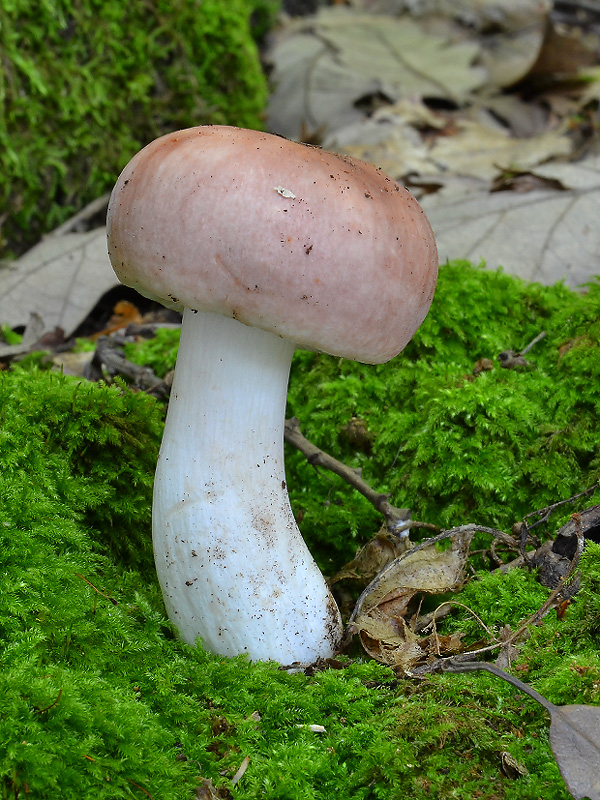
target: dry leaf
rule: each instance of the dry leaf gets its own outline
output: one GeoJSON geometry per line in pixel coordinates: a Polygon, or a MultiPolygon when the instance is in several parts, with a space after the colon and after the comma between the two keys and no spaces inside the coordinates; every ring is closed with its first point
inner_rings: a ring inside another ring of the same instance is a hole
{"type": "Polygon", "coordinates": [[[461,586],[464,580],[464,572],[469,553],[473,531],[455,533],[450,536],[451,546],[441,551],[437,549],[436,544],[441,538],[436,537],[413,548],[389,564],[369,585],[361,595],[353,616],[366,613],[373,608],[400,600],[406,605],[415,593],[422,592],[437,594],[455,590],[461,586]]]}
{"type": "Polygon", "coordinates": [[[407,175],[430,176],[444,178],[450,175],[476,179],[489,185],[498,175],[500,170],[523,172],[537,167],[550,159],[571,155],[573,143],[561,129],[525,138],[515,138],[483,109],[444,118],[429,112],[428,116],[418,114],[419,104],[404,101],[378,110],[368,119],[343,128],[326,137],[323,143],[326,147],[375,164],[396,180],[403,181],[407,175]],[[426,145],[418,127],[439,128],[448,125],[446,132],[428,137],[433,142],[426,145]]]}
{"type": "Polygon", "coordinates": [[[25,324],[30,314],[35,313],[42,317],[46,332],[60,326],[67,336],[83,321],[102,295],[118,284],[108,258],[105,227],[84,233],[70,233],[60,236],[49,236],[22,257],[14,262],[4,262],[0,267],[0,321],[13,327],[25,324]]]}
{"type": "Polygon", "coordinates": [[[551,716],[551,724],[549,734],[550,744],[561,773],[570,792],[576,800],[587,798],[591,800],[600,800],[600,708],[586,705],[547,706],[551,716]]]}
{"type": "Polygon", "coordinates": [[[502,769],[506,776],[512,779],[516,779],[524,775],[528,774],[527,768],[516,760],[508,751],[501,751],[501,763],[502,769]]]}
{"type": "Polygon", "coordinates": [[[354,559],[343,566],[341,570],[328,581],[332,585],[345,580],[353,580],[365,585],[378,575],[391,561],[399,557],[406,549],[406,542],[394,535],[387,532],[385,526],[363,547],[359,550],[354,559]]]}
{"type": "Polygon", "coordinates": [[[449,33],[430,33],[420,21],[383,15],[369,15],[338,7],[321,9],[315,16],[305,18],[288,27],[270,54],[273,70],[272,78],[275,89],[271,98],[268,123],[271,130],[295,139],[312,132],[335,130],[367,116],[356,107],[357,100],[379,93],[391,101],[418,96],[442,98],[457,102],[485,82],[485,72],[472,64],[480,49],[476,42],[454,41],[449,33]]]}
{"type": "Polygon", "coordinates": [[[562,776],[570,792],[576,800],[600,800],[600,707],[579,705],[556,706],[531,687],[493,664],[485,662],[471,662],[449,661],[443,665],[444,672],[467,672],[481,670],[490,672],[528,695],[540,704],[549,712],[551,719],[549,735],[550,745],[562,776]]]}
{"type": "Polygon", "coordinates": [[[488,84],[497,87],[509,86],[525,77],[536,62],[545,45],[546,24],[553,4],[548,0],[421,0],[417,3],[409,3],[398,0],[349,0],[355,9],[396,16],[411,14],[418,20],[429,19],[432,27],[451,21],[455,38],[475,35],[481,50],[479,62],[488,71],[488,84]]]}
{"type": "Polygon", "coordinates": [[[473,533],[461,531],[446,537],[438,537],[414,548],[393,561],[373,580],[361,595],[349,623],[349,630],[358,634],[364,649],[376,660],[407,672],[428,656],[455,653],[460,649],[460,636],[439,637],[435,634],[422,638],[413,632],[406,619],[409,605],[415,596],[425,594],[434,595],[455,591],[462,586],[473,533]],[[447,549],[440,551],[435,545],[441,538],[449,538],[451,543],[447,549]]]}
{"type": "Polygon", "coordinates": [[[535,169],[543,177],[559,180],[567,191],[535,190],[527,193],[475,191],[462,193],[451,191],[452,181],[448,181],[448,189],[422,197],[422,203],[436,235],[440,260],[463,258],[476,263],[483,259],[491,269],[500,265],[508,272],[530,281],[552,284],[562,279],[570,286],[578,286],[600,273],[600,155],[580,162],[548,164],[535,169]]]}
{"type": "Polygon", "coordinates": [[[561,131],[553,131],[525,139],[511,138],[506,131],[481,122],[469,120],[461,120],[458,124],[459,131],[456,135],[437,138],[429,154],[429,159],[435,166],[435,172],[451,173],[473,177],[491,181],[500,169],[527,170],[541,164],[551,158],[567,156],[572,152],[573,145],[570,139],[561,131]]]}
{"type": "Polygon", "coordinates": [[[387,105],[375,111],[371,116],[335,130],[324,137],[323,147],[338,152],[375,164],[392,177],[399,179],[408,174],[428,174],[437,170],[432,169],[428,148],[419,130],[425,128],[433,130],[444,128],[448,121],[442,116],[431,111],[419,100],[413,98],[401,100],[391,105],[387,105]]]}

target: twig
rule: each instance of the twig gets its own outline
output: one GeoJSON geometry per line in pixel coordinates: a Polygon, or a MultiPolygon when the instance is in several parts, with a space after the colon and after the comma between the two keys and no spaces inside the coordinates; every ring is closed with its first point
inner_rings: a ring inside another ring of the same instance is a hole
{"type": "Polygon", "coordinates": [[[58,694],[56,698],[51,704],[46,707],[42,709],[38,709],[36,713],[41,714],[49,710],[56,705],[57,705],[62,695],[63,691],[62,687],[58,693],[58,694]]]}
{"type": "Polygon", "coordinates": [[[498,356],[498,360],[502,368],[514,370],[534,369],[536,367],[526,360],[524,356],[539,341],[546,336],[546,332],[542,331],[520,351],[516,352],[510,349],[502,352],[498,356]]]}
{"type": "Polygon", "coordinates": [[[79,573],[74,574],[81,579],[89,585],[100,595],[111,602],[114,606],[118,605],[117,601],[113,598],[99,590],[95,585],[84,576],[79,573]]]}
{"type": "Polygon", "coordinates": [[[326,453],[308,440],[301,432],[299,420],[295,417],[285,421],[285,440],[304,454],[311,465],[327,469],[342,478],[351,486],[361,493],[375,508],[384,517],[388,530],[396,535],[400,535],[406,531],[406,536],[410,527],[425,527],[437,530],[437,526],[433,526],[428,523],[418,523],[410,521],[410,510],[405,508],[396,508],[389,503],[389,495],[375,491],[361,476],[358,471],[351,468],[326,453]]]}
{"type": "Polygon", "coordinates": [[[531,687],[495,665],[488,662],[483,662],[461,661],[454,657],[443,662],[441,666],[442,672],[458,673],[482,670],[487,671],[504,680],[516,688],[530,696],[539,703],[551,713],[553,713],[557,707],[531,687]]]}
{"type": "Polygon", "coordinates": [[[123,377],[139,388],[156,397],[166,397],[169,392],[168,386],[149,367],[141,366],[130,361],[117,348],[122,344],[122,337],[112,335],[99,337],[91,364],[89,369],[99,371],[101,375],[105,369],[111,377],[117,375],[123,377]]]}
{"type": "Polygon", "coordinates": [[[466,610],[483,628],[492,639],[494,635],[481,618],[470,608],[465,604],[458,601],[449,600],[451,601],[445,601],[441,604],[432,612],[417,620],[414,630],[416,634],[424,631],[431,625],[433,634],[437,637],[437,622],[446,617],[450,612],[452,606],[459,606],[466,610]]]}
{"type": "Polygon", "coordinates": [[[568,586],[571,582],[580,559],[585,543],[585,539],[580,525],[575,528],[578,540],[577,549],[572,560],[568,571],[560,580],[557,586],[551,593],[541,607],[522,623],[515,633],[511,635],[507,641],[502,643],[504,646],[514,644],[528,628],[541,620],[551,609],[557,605],[557,601],[563,594],[568,596],[568,586]]]}
{"type": "Polygon", "coordinates": [[[128,778],[126,778],[127,781],[134,786],[142,791],[146,796],[150,798],[150,800],[153,800],[152,795],[143,787],[138,784],[134,781],[128,778]]]}
{"type": "Polygon", "coordinates": [[[523,519],[524,522],[531,517],[540,516],[540,519],[534,522],[530,525],[526,523],[530,529],[547,521],[553,511],[562,506],[569,503],[572,503],[576,500],[591,494],[599,488],[599,484],[597,481],[594,485],[583,491],[564,500],[559,501],[551,505],[536,511],[528,513],[523,519]]]}
{"type": "Polygon", "coordinates": [[[519,355],[523,356],[532,349],[532,347],[536,344],[547,335],[545,331],[542,331],[530,342],[520,351],[519,355]]]}

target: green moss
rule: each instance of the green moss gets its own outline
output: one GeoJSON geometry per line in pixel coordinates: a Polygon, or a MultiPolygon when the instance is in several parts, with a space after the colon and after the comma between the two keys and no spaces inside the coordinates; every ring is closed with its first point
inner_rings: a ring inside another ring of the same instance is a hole
{"type": "Polygon", "coordinates": [[[550,613],[543,627],[533,629],[523,652],[523,660],[526,667],[526,679],[534,682],[537,689],[556,704],[578,703],[600,705],[600,544],[587,542],[581,562],[581,569],[583,576],[581,589],[562,620],[550,613]]]}
{"type": "MultiPolygon", "coordinates": [[[[442,266],[437,291],[429,316],[407,349],[390,363],[375,368],[305,351],[296,354],[289,391],[289,414],[299,417],[305,435],[324,449],[362,472],[366,480],[379,490],[390,492],[394,505],[411,507],[415,518],[449,527],[472,522],[506,529],[529,512],[581,491],[594,483],[600,475],[600,430],[596,423],[600,409],[600,394],[597,389],[600,366],[600,283],[592,284],[584,295],[560,285],[548,287],[526,283],[498,271],[485,271],[461,261],[442,266]],[[548,335],[527,355],[537,368],[524,372],[502,369],[495,358],[506,349],[520,350],[544,329],[548,335]],[[369,453],[354,449],[340,433],[354,415],[363,421],[372,437],[369,453]],[[472,378],[473,366],[480,358],[492,359],[495,368],[472,378]]],[[[300,454],[289,451],[287,465],[291,497],[304,534],[317,550],[319,538],[326,543],[321,562],[327,570],[352,557],[357,543],[366,541],[378,527],[379,519],[369,505],[333,476],[313,469],[300,454]]],[[[599,493],[588,502],[600,502],[599,493]]]]}
{"type": "Polygon", "coordinates": [[[3,223],[3,246],[9,252],[21,252],[75,211],[111,187],[123,166],[142,145],[167,131],[204,123],[224,123],[261,128],[267,89],[255,42],[273,22],[279,0],[178,0],[122,3],[118,0],[49,0],[33,5],[23,0],[9,0],[0,7],[0,175],[0,204],[11,212],[3,223]]]}
{"type": "MultiPolygon", "coordinates": [[[[164,408],[146,395],[21,367],[0,374],[0,797],[36,800],[142,798],[192,800],[201,775],[244,800],[350,799],[459,798],[568,800],[547,742],[548,718],[534,702],[486,673],[397,680],[384,666],[358,661],[310,676],[281,672],[275,665],[220,658],[179,643],[166,620],[152,562],[150,535],[150,496],[164,408]],[[500,768],[504,750],[527,768],[529,774],[509,779],[500,768]],[[234,790],[229,782],[247,756],[251,762],[234,790]],[[313,733],[309,725],[324,725],[325,733],[313,733]]],[[[531,287],[502,275],[455,264],[443,268],[439,293],[427,324],[405,354],[387,367],[365,367],[313,354],[296,354],[289,405],[313,440],[359,467],[374,484],[397,489],[393,502],[407,502],[433,521],[510,523],[524,513],[592,481],[597,465],[596,401],[598,290],[582,297],[561,287],[531,287]],[[549,336],[529,354],[538,369],[520,374],[496,370],[471,382],[465,378],[477,358],[521,347],[544,327],[549,336]],[[500,464],[512,458],[508,492],[504,468],[489,472],[492,486],[481,480],[471,450],[454,444],[469,435],[480,440],[479,454],[492,447],[500,464]],[[339,431],[353,414],[365,420],[373,434],[371,456],[352,448],[339,431]],[[570,465],[570,474],[546,477],[555,452],[570,465]],[[435,433],[438,448],[421,464],[415,456],[435,433]],[[465,472],[460,487],[449,481],[452,469],[465,472]],[[425,427],[433,413],[445,435],[425,427]],[[464,297],[478,299],[472,315],[464,297]],[[477,399],[479,411],[466,415],[477,399]]],[[[600,546],[589,544],[582,560],[583,588],[561,621],[551,612],[521,647],[518,674],[557,703],[600,703],[597,658],[600,633],[600,546]]],[[[301,456],[289,454],[295,508],[312,543],[339,560],[376,529],[380,520],[348,488],[306,466],[301,456]]],[[[531,575],[517,571],[506,577],[482,573],[458,597],[495,631],[508,622],[514,629],[547,595],[531,575]]],[[[452,624],[474,638],[482,634],[470,616],[458,614],[452,624]]],[[[160,363],[160,346],[150,357],[160,363]]]]}
{"type": "Polygon", "coordinates": [[[151,368],[160,378],[164,378],[167,372],[175,367],[180,335],[180,329],[163,329],[159,328],[153,338],[136,343],[127,343],[124,348],[125,356],[135,363],[151,368]]]}

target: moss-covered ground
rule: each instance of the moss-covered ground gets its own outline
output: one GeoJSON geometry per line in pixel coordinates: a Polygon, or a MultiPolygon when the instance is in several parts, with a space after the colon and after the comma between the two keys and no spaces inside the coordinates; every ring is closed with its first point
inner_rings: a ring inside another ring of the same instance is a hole
{"type": "MultiPolygon", "coordinates": [[[[273,665],[223,659],[179,643],[167,621],[153,569],[150,539],[150,489],[165,411],[159,403],[122,385],[91,384],[25,364],[0,375],[0,797],[36,800],[146,798],[165,800],[212,796],[288,800],[303,798],[460,798],[565,800],[568,796],[548,745],[546,713],[534,702],[488,674],[432,675],[419,679],[402,678],[353,652],[343,668],[291,675],[273,665]],[[502,771],[503,751],[528,771],[517,778],[502,771]],[[243,763],[248,767],[234,786],[231,780],[243,763]]],[[[411,506],[417,518],[447,526],[474,521],[507,529],[524,514],[590,486],[598,479],[600,292],[595,283],[584,296],[560,286],[545,288],[461,264],[443,266],[432,314],[405,353],[385,367],[366,367],[316,354],[297,353],[290,386],[290,407],[310,439],[362,471],[378,489],[391,491],[394,504],[411,506]],[[547,335],[526,356],[536,367],[520,372],[494,368],[473,377],[473,364],[509,348],[519,350],[543,329],[547,335]],[[357,443],[344,433],[352,416],[362,420],[369,436],[357,443]]],[[[514,665],[518,675],[556,703],[600,704],[600,547],[590,541],[581,560],[582,588],[562,619],[553,612],[528,633],[514,665]]],[[[377,531],[380,521],[369,505],[331,475],[317,473],[292,451],[288,465],[293,504],[304,533],[327,572],[334,571],[377,531]]],[[[515,629],[549,595],[528,572],[491,573],[482,567],[459,597],[496,633],[507,623],[515,629]]],[[[166,369],[170,362],[167,336],[137,350],[140,359],[166,369]]],[[[466,615],[447,621],[476,641],[483,631],[466,615]]],[[[551,532],[572,509],[552,516],[551,532]]],[[[599,503],[598,492],[581,503],[599,503]]]]}

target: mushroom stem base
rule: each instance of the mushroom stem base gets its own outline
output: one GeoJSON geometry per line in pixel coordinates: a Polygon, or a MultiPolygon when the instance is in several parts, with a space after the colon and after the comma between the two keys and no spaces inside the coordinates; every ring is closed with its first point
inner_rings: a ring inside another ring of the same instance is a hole
{"type": "Polygon", "coordinates": [[[168,613],[184,640],[194,644],[199,637],[207,649],[228,656],[245,653],[253,660],[275,660],[285,664],[309,664],[332,655],[341,637],[341,622],[335,602],[296,525],[287,495],[283,451],[283,432],[288,377],[294,345],[280,337],[215,314],[186,310],[167,420],[156,474],[153,511],[153,536],[156,565],[168,613]]]}

